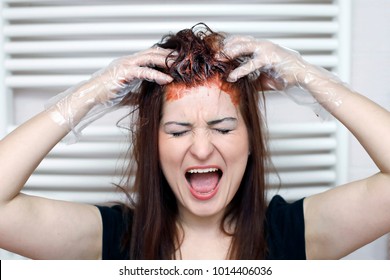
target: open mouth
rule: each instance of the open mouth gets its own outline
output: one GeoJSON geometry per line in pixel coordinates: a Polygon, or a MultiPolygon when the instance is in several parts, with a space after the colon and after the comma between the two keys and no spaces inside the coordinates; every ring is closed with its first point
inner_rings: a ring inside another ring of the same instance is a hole
{"type": "Polygon", "coordinates": [[[186,179],[190,186],[191,193],[197,198],[202,200],[209,199],[216,194],[218,185],[223,173],[220,169],[212,167],[213,168],[195,168],[187,170],[185,175],[186,179]]]}

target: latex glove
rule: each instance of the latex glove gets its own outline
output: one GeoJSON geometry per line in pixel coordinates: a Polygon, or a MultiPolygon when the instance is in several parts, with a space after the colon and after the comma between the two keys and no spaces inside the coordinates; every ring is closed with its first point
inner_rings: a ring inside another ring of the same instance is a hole
{"type": "Polygon", "coordinates": [[[335,75],[324,69],[310,64],[304,60],[298,52],[285,48],[266,40],[258,40],[249,36],[232,36],[225,39],[223,53],[233,59],[240,59],[243,63],[231,72],[228,77],[228,81],[233,82],[237,81],[241,77],[249,75],[250,79],[259,79],[261,85],[263,90],[278,90],[286,93],[295,101],[300,104],[308,104],[312,106],[314,101],[321,105],[325,105],[328,111],[332,106],[337,106],[341,104],[342,96],[339,97],[337,87],[342,83],[335,75]],[[303,97],[298,96],[289,90],[295,87],[298,87],[307,91],[314,97],[313,101],[307,101],[307,96],[303,97]]]}
{"type": "Polygon", "coordinates": [[[68,142],[75,142],[80,135],[81,131],[89,124],[105,114],[115,109],[125,96],[138,91],[143,80],[152,81],[162,85],[173,81],[172,77],[157,70],[150,67],[158,66],[165,69],[166,57],[172,51],[165,49],[155,47],[132,55],[119,58],[115,60],[106,67],[93,74],[89,80],[84,81],[49,100],[46,107],[50,112],[52,119],[60,125],[64,125],[68,127],[69,131],[73,131],[73,139],[68,142]]]}

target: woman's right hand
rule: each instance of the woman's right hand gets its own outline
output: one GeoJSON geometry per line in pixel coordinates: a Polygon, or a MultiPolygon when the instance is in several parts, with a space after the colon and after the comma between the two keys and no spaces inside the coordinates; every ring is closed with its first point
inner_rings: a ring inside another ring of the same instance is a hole
{"type": "Polygon", "coordinates": [[[125,96],[132,92],[136,92],[144,79],[162,85],[172,82],[172,77],[153,68],[156,66],[162,68],[166,68],[166,58],[170,54],[171,50],[154,47],[132,55],[122,57],[115,60],[106,67],[93,74],[89,80],[82,82],[51,99],[46,107],[50,110],[52,118],[56,123],[62,126],[67,126],[68,130],[73,132],[77,137],[81,130],[100,117],[111,110],[122,101],[125,96]]]}
{"type": "Polygon", "coordinates": [[[171,50],[154,47],[147,50],[119,58],[110,63],[107,67],[93,74],[90,81],[97,84],[95,86],[101,87],[98,98],[100,102],[106,102],[109,100],[120,98],[127,94],[127,93],[137,91],[140,84],[143,80],[157,83],[161,85],[166,84],[172,81],[172,77],[152,68],[156,66],[162,68],[166,68],[166,57],[170,54],[171,50]]]}

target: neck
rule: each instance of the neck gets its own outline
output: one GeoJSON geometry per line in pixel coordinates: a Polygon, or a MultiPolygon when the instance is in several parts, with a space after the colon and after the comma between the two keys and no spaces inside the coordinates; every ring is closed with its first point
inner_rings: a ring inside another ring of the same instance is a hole
{"type": "MultiPolygon", "coordinates": [[[[227,259],[231,241],[231,236],[227,235],[220,227],[223,216],[223,212],[212,216],[202,217],[197,216],[184,209],[183,211],[179,211],[179,220],[178,220],[180,232],[179,234],[181,242],[179,250],[175,253],[178,259],[227,259]]],[[[225,224],[225,229],[229,229],[228,228],[225,224]]]]}
{"type": "Polygon", "coordinates": [[[208,233],[215,231],[220,231],[220,227],[223,217],[223,210],[213,215],[207,216],[199,216],[192,213],[183,207],[179,208],[179,209],[179,222],[182,227],[191,230],[203,232],[208,233]]]}

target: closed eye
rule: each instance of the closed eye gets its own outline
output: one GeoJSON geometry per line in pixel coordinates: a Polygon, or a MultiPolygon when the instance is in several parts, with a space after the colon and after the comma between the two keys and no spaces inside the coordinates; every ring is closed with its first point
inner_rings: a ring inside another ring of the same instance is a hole
{"type": "Polygon", "coordinates": [[[179,137],[184,135],[188,132],[190,131],[188,130],[185,131],[173,132],[168,133],[174,137],[179,137]]]}
{"type": "Polygon", "coordinates": [[[231,132],[233,130],[229,129],[214,129],[215,131],[221,134],[227,134],[231,132]]]}
{"type": "Polygon", "coordinates": [[[174,137],[179,137],[184,135],[190,131],[191,131],[192,124],[184,122],[168,121],[170,122],[166,122],[163,126],[165,133],[166,133],[174,137]]]}
{"type": "Polygon", "coordinates": [[[208,122],[208,125],[215,131],[221,134],[228,134],[236,128],[237,128],[237,118],[231,117],[225,117],[225,118],[213,120],[208,122]]]}

